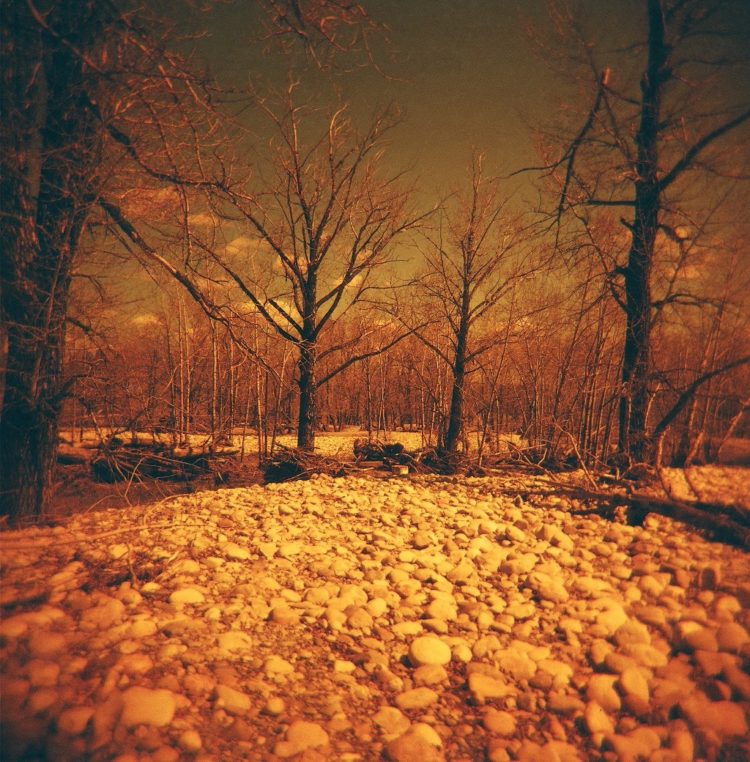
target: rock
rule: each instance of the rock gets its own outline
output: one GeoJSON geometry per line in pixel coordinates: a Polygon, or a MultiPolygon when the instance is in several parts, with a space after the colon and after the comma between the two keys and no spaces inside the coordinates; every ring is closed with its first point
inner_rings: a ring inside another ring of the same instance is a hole
{"type": "Polygon", "coordinates": [[[618,682],[620,688],[624,695],[629,696],[634,696],[648,704],[650,697],[648,681],[641,670],[636,667],[627,667],[621,673],[618,682]]]}
{"type": "Polygon", "coordinates": [[[302,543],[298,542],[285,542],[280,545],[277,552],[279,557],[284,558],[290,558],[299,555],[302,551],[302,543]]]}
{"type": "Polygon", "coordinates": [[[295,720],[290,725],[286,734],[286,739],[288,743],[292,745],[296,754],[310,749],[326,748],[329,744],[330,740],[327,732],[318,723],[302,720],[295,720]]]}
{"type": "Polygon", "coordinates": [[[29,650],[32,656],[44,659],[48,657],[53,657],[64,649],[66,644],[65,636],[58,632],[40,631],[36,631],[32,636],[29,642],[29,650]]]}
{"type": "Polygon", "coordinates": [[[596,607],[602,609],[596,618],[596,624],[603,630],[603,634],[608,636],[613,634],[622,626],[628,622],[628,617],[623,607],[619,602],[609,598],[600,599],[595,602],[596,607]]]}
{"type": "Polygon", "coordinates": [[[128,555],[129,551],[129,546],[125,544],[115,544],[108,546],[107,550],[109,557],[113,560],[117,560],[124,557],[128,555]]]}
{"type": "Polygon", "coordinates": [[[409,648],[409,656],[410,660],[415,666],[432,665],[436,665],[443,666],[449,663],[451,659],[451,648],[438,638],[429,636],[419,637],[412,641],[409,648]]]}
{"type": "Polygon", "coordinates": [[[440,749],[425,739],[422,735],[409,731],[388,743],[385,750],[388,759],[398,762],[443,762],[444,757],[440,749]]]}
{"type": "Polygon", "coordinates": [[[539,571],[532,571],[527,578],[527,583],[540,599],[550,601],[554,603],[561,603],[566,602],[569,598],[569,594],[562,581],[559,577],[554,577],[539,571]]]}
{"type": "Polygon", "coordinates": [[[221,634],[217,637],[219,650],[225,655],[230,656],[235,653],[239,653],[249,651],[252,646],[252,639],[245,632],[237,630],[232,630],[221,634]]]}
{"type": "Polygon", "coordinates": [[[553,693],[548,696],[547,702],[547,706],[551,711],[566,715],[570,715],[583,713],[585,706],[583,702],[576,696],[565,694],[553,693]]]}
{"type": "Polygon", "coordinates": [[[242,561],[250,559],[251,555],[248,549],[241,546],[234,542],[225,542],[221,547],[221,551],[226,559],[242,561]]]}
{"type": "Polygon", "coordinates": [[[158,689],[154,690],[138,686],[134,686],[124,691],[122,695],[123,706],[120,721],[125,727],[131,727],[143,724],[158,727],[167,726],[172,720],[176,707],[175,695],[170,690],[158,689]]]}
{"type": "Polygon", "coordinates": [[[279,697],[272,696],[268,698],[264,707],[264,711],[271,716],[279,716],[284,712],[286,707],[284,701],[279,697]]]}
{"type": "Polygon", "coordinates": [[[509,674],[516,680],[528,680],[537,672],[537,663],[529,656],[528,652],[517,647],[509,648],[494,652],[493,659],[500,669],[509,674]]]}
{"type": "Polygon", "coordinates": [[[398,709],[394,707],[383,707],[372,717],[375,723],[382,731],[387,740],[398,737],[407,731],[411,724],[408,718],[398,709]]]}
{"type": "Polygon", "coordinates": [[[715,631],[707,627],[701,627],[686,633],[683,638],[683,644],[693,650],[700,650],[714,652],[719,650],[719,647],[715,631]]]}
{"type": "Polygon", "coordinates": [[[718,649],[724,652],[738,653],[750,640],[747,630],[739,624],[734,622],[721,624],[716,632],[716,638],[718,649]]]}
{"type": "Polygon", "coordinates": [[[285,605],[280,605],[272,608],[270,612],[269,618],[272,622],[283,625],[295,625],[300,623],[300,614],[297,610],[285,605]]]}
{"type": "Polygon", "coordinates": [[[123,699],[122,694],[118,691],[113,691],[103,702],[96,707],[92,721],[93,727],[93,737],[91,743],[91,749],[98,749],[108,743],[112,736],[112,732],[122,711],[123,705],[123,699]]]}
{"type": "Polygon", "coordinates": [[[586,705],[584,712],[584,719],[588,730],[591,735],[613,733],[614,727],[612,720],[607,714],[603,707],[594,701],[589,701],[586,705]]]}
{"type": "Polygon", "coordinates": [[[431,725],[423,722],[418,722],[411,726],[408,732],[419,736],[436,748],[441,748],[443,744],[442,738],[440,736],[431,725]]]}
{"type": "Polygon", "coordinates": [[[740,697],[743,701],[750,701],[750,674],[735,665],[724,667],[724,675],[727,681],[732,688],[740,697]]]}
{"type": "Polygon", "coordinates": [[[448,680],[448,674],[445,668],[440,665],[423,665],[415,670],[412,677],[416,685],[425,685],[427,686],[440,684],[448,680]]]}
{"type": "Polygon", "coordinates": [[[415,532],[412,538],[412,546],[420,550],[428,548],[432,544],[432,540],[430,536],[427,532],[419,530],[420,531],[415,532]]]}
{"type": "Polygon", "coordinates": [[[607,745],[613,749],[620,760],[630,760],[649,759],[651,754],[661,747],[661,739],[659,734],[650,727],[636,728],[626,735],[610,735],[607,739],[607,745]]]}
{"type": "Polygon", "coordinates": [[[286,660],[276,655],[271,655],[266,660],[264,666],[264,670],[267,676],[271,677],[277,675],[286,675],[290,674],[295,670],[292,664],[286,660]]]}
{"type": "Polygon", "coordinates": [[[84,733],[90,721],[94,714],[94,708],[89,706],[74,706],[66,709],[61,713],[57,719],[57,727],[60,732],[70,736],[77,736],[84,733]]]}
{"type": "Polygon", "coordinates": [[[728,736],[746,736],[748,732],[748,723],[742,707],[729,701],[710,702],[704,695],[697,693],[683,699],[679,703],[680,710],[692,727],[709,730],[716,734],[721,738],[728,736]]]}
{"type": "Polygon", "coordinates": [[[442,621],[450,622],[455,621],[458,617],[457,609],[455,604],[445,600],[438,599],[432,601],[427,608],[427,613],[428,617],[442,621]]]}
{"type": "Polygon", "coordinates": [[[360,607],[354,607],[352,611],[347,616],[347,624],[354,629],[368,631],[373,627],[373,618],[366,608],[360,607]]]}
{"type": "Polygon", "coordinates": [[[675,754],[675,762],[693,762],[695,755],[695,744],[693,738],[688,729],[684,727],[684,722],[680,720],[670,728],[669,741],[670,750],[675,754]]]}
{"type": "Polygon", "coordinates": [[[156,622],[150,618],[148,619],[139,619],[133,622],[128,629],[127,634],[129,638],[139,639],[149,637],[156,634],[158,630],[156,622]]]}
{"type": "Polygon", "coordinates": [[[614,639],[618,646],[637,644],[651,644],[651,637],[648,628],[642,623],[637,620],[633,619],[627,621],[620,626],[614,634],[614,639]]]}
{"type": "Polygon", "coordinates": [[[223,684],[218,684],[215,689],[216,696],[221,707],[231,714],[241,715],[247,713],[251,706],[251,701],[248,695],[240,691],[223,684]]]}
{"type": "Polygon", "coordinates": [[[617,677],[610,675],[597,674],[592,676],[589,680],[586,695],[590,702],[594,702],[603,708],[606,712],[611,713],[619,711],[621,707],[621,700],[614,687],[617,677]]]}
{"type": "Polygon", "coordinates": [[[506,683],[501,680],[485,674],[477,673],[473,673],[469,675],[468,683],[469,689],[475,702],[480,705],[484,704],[489,699],[493,699],[502,698],[514,692],[506,683]]]}
{"type": "Polygon", "coordinates": [[[85,630],[98,629],[107,629],[121,621],[125,613],[125,606],[120,600],[101,595],[97,597],[100,603],[82,612],[80,623],[80,627],[85,630]]]}
{"type": "Polygon", "coordinates": [[[199,563],[192,559],[182,559],[174,564],[171,569],[172,573],[179,575],[196,575],[200,573],[201,567],[199,563]]]}
{"type": "Polygon", "coordinates": [[[192,754],[199,752],[203,746],[203,743],[200,734],[194,730],[190,729],[182,732],[178,739],[178,745],[182,750],[192,754]]]}
{"type": "Polygon", "coordinates": [[[628,656],[641,666],[650,669],[654,669],[665,666],[668,661],[667,656],[652,645],[641,643],[626,644],[621,649],[624,655],[628,656]]]}
{"type": "Polygon", "coordinates": [[[508,712],[489,709],[485,714],[483,720],[483,724],[486,729],[492,733],[503,736],[510,736],[514,734],[516,730],[516,721],[513,715],[508,712]]]}
{"type": "Polygon", "coordinates": [[[423,709],[437,702],[438,698],[438,694],[433,690],[425,687],[420,687],[403,692],[396,696],[395,701],[398,707],[403,710],[419,709],[423,709]]]}
{"type": "Polygon", "coordinates": [[[26,668],[30,685],[35,688],[44,687],[52,687],[57,685],[60,672],[60,668],[59,664],[49,661],[37,659],[33,659],[27,663],[26,668]]]}
{"type": "Polygon", "coordinates": [[[182,588],[173,592],[169,597],[170,603],[177,605],[184,604],[196,605],[204,602],[205,597],[199,589],[189,588],[182,588]]]}

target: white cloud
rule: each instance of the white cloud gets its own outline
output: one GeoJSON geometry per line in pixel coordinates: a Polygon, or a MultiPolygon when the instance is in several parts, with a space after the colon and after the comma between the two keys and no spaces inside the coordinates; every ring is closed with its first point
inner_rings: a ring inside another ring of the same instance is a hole
{"type": "Polygon", "coordinates": [[[132,316],[130,323],[138,327],[149,327],[159,325],[161,322],[159,318],[156,314],[147,312],[132,316]]]}

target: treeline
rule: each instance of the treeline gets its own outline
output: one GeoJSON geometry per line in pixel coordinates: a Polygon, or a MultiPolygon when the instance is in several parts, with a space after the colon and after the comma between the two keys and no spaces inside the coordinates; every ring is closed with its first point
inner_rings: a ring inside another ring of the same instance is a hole
{"type": "MultiPolygon", "coordinates": [[[[72,390],[61,415],[61,435],[68,440],[96,427],[109,432],[158,432],[180,445],[196,434],[210,446],[259,435],[261,454],[268,455],[279,434],[297,434],[300,383],[293,348],[278,339],[258,316],[244,324],[241,344],[225,326],[214,324],[197,305],[171,290],[171,300],[158,312],[134,313],[124,326],[91,336],[73,327],[67,336],[65,372],[72,390]],[[246,352],[242,345],[254,347],[257,357],[246,352]]],[[[483,329],[491,347],[470,368],[464,383],[465,406],[458,449],[481,453],[510,452],[540,462],[598,467],[617,464],[617,409],[621,388],[619,374],[623,338],[622,318],[612,301],[571,281],[567,292],[544,293],[550,273],[544,272],[518,289],[513,300],[527,305],[528,316],[500,313],[483,329]]],[[[356,426],[377,439],[396,431],[421,431],[425,445],[444,446],[450,412],[452,368],[437,351],[449,349],[449,336],[438,325],[406,335],[390,349],[351,365],[319,389],[315,430],[333,432],[356,426]]],[[[725,307],[695,315],[695,321],[668,328],[656,348],[663,371],[655,387],[648,423],[654,429],[673,409],[683,391],[700,378],[740,357],[747,327],[743,316],[725,307]]],[[[746,368],[710,379],[701,385],[667,428],[660,455],[663,464],[714,462],[726,438],[750,437],[750,422],[743,415],[750,376],[746,368]]],[[[361,319],[349,315],[338,322],[330,341],[343,344],[366,330],[361,319]]],[[[382,344],[382,337],[372,336],[372,348],[382,344]]]]}

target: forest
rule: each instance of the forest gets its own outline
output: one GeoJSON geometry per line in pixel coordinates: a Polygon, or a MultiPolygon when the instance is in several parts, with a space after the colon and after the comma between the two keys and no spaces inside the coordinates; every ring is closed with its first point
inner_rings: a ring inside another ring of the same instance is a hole
{"type": "Polygon", "coordinates": [[[175,448],[196,434],[209,449],[255,434],[259,458],[268,458],[279,434],[295,432],[300,449],[312,451],[316,432],[358,427],[371,439],[413,430],[460,468],[458,454],[480,458],[503,449],[532,462],[624,471],[636,463],[679,465],[748,458],[748,260],[746,255],[747,77],[740,12],[730,3],[646,3],[639,38],[626,48],[590,42],[574,7],[554,4],[529,27],[527,45],[555,66],[568,98],[549,122],[527,126],[537,159],[496,172],[492,145],[476,146],[462,158],[464,170],[450,187],[427,187],[407,165],[390,157],[407,116],[395,101],[362,115],[340,86],[352,68],[399,64],[375,9],[329,0],[308,3],[260,2],[250,16],[262,29],[254,45],[267,51],[248,87],[211,77],[199,44],[211,14],[71,1],[46,9],[14,2],[4,3],[3,266],[2,511],[11,518],[41,515],[53,480],[58,438],[71,444],[93,428],[104,439],[141,431],[164,433],[175,448]]]}
{"type": "Polygon", "coordinates": [[[9,762],[279,762],[737,762],[750,759],[750,241],[750,2],[735,0],[0,0],[0,757],[9,762]]]}

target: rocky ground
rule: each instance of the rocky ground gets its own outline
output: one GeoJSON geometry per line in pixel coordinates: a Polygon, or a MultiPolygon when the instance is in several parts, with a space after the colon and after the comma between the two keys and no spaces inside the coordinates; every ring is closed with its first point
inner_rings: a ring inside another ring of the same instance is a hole
{"type": "Polygon", "coordinates": [[[741,550],[705,540],[665,518],[650,516],[640,528],[581,513],[588,507],[556,494],[547,478],[522,475],[482,479],[386,478],[328,479],[179,496],[145,507],[77,515],[60,525],[1,533],[0,648],[3,759],[90,760],[378,760],[429,762],[433,760],[744,760],[750,758],[750,556],[741,550]]]}

